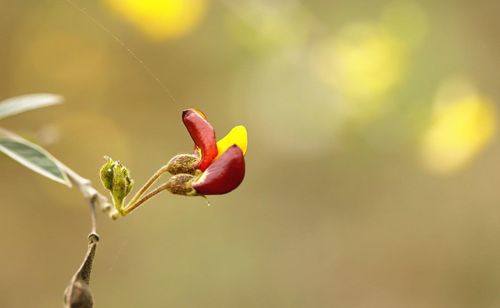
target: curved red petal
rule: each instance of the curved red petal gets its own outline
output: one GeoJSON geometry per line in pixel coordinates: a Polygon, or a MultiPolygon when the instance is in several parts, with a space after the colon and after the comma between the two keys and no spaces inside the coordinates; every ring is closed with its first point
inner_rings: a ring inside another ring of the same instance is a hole
{"type": "Polygon", "coordinates": [[[194,109],[187,109],[182,112],[182,120],[195,144],[201,151],[201,160],[197,168],[204,171],[216,157],[218,153],[216,141],[215,131],[211,124],[206,120],[203,114],[194,109]]]}
{"type": "Polygon", "coordinates": [[[214,195],[227,193],[233,190],[239,186],[243,180],[245,175],[245,165],[244,156],[241,150],[237,145],[234,145],[229,148],[214,162],[208,168],[199,179],[193,182],[192,186],[199,194],[206,195],[214,195]]]}

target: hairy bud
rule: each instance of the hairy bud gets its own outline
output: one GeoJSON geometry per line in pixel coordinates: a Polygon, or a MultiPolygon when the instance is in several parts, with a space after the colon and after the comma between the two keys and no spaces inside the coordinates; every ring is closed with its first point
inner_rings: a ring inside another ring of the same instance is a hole
{"type": "Polygon", "coordinates": [[[200,158],[198,156],[190,154],[180,154],[175,156],[168,162],[167,167],[167,171],[173,175],[182,174],[182,173],[189,174],[195,174],[196,168],[200,162],[200,158]]]}
{"type": "Polygon", "coordinates": [[[106,160],[107,158],[107,163],[101,168],[100,173],[100,178],[103,185],[107,190],[112,190],[113,176],[113,169],[115,162],[109,157],[105,157],[106,160]]]}
{"type": "Polygon", "coordinates": [[[130,176],[128,169],[119,162],[120,161],[115,161],[108,157],[108,161],[101,169],[100,173],[101,181],[104,187],[110,191],[114,200],[115,207],[120,211],[125,198],[130,192],[133,186],[134,182],[130,176]]]}
{"type": "Polygon", "coordinates": [[[173,194],[188,196],[195,196],[199,194],[192,187],[192,182],[196,177],[190,174],[178,174],[173,176],[168,180],[166,189],[173,194]]]}

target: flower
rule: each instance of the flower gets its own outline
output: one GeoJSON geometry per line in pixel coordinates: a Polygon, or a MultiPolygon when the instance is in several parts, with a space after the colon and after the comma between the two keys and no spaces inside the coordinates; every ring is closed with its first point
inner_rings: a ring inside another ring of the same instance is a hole
{"type": "Polygon", "coordinates": [[[247,147],[247,132],[245,127],[241,125],[235,127],[223,138],[217,142],[214,128],[207,120],[205,115],[201,112],[193,108],[182,111],[182,120],[195,144],[195,154],[183,154],[175,156],[168,164],[168,171],[174,175],[169,182],[170,186],[166,189],[175,194],[190,195],[214,195],[227,193],[237,188],[243,180],[245,175],[245,162],[244,157],[247,147]]]}
{"type": "Polygon", "coordinates": [[[241,125],[235,127],[223,138],[217,142],[214,128],[207,120],[203,113],[194,109],[189,109],[182,112],[182,119],[195,144],[195,150],[193,154],[182,154],[174,156],[170,161],[155,172],[137,192],[130,201],[125,204],[125,199],[130,192],[134,183],[127,168],[119,162],[106,157],[107,161],[100,171],[100,177],[103,185],[112,195],[115,209],[108,214],[113,219],[127,215],[150,199],[163,191],[168,191],[174,194],[188,196],[200,196],[225,194],[237,188],[243,180],[245,175],[245,162],[244,157],[247,147],[247,132],[245,127],[241,125]],[[151,190],[150,189],[159,179],[162,175],[168,172],[173,175],[167,182],[151,190]]]}

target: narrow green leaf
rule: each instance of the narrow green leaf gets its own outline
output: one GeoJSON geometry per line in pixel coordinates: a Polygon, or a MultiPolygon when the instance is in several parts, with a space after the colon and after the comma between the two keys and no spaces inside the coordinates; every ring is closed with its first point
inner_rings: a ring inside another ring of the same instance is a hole
{"type": "Polygon", "coordinates": [[[46,177],[55,181],[71,187],[71,183],[64,171],[59,166],[56,159],[46,151],[37,145],[29,142],[23,139],[3,137],[0,137],[0,151],[30,169],[46,177]]]}
{"type": "Polygon", "coordinates": [[[62,103],[63,100],[61,96],[52,94],[47,94],[42,93],[38,94],[33,94],[14,97],[0,102],[0,119],[20,113],[31,110],[35,109],[49,106],[62,103]]]}

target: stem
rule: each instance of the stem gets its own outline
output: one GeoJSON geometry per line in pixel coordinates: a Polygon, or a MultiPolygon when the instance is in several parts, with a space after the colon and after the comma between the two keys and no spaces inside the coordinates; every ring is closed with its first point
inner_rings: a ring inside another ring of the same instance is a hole
{"type": "Polygon", "coordinates": [[[151,198],[163,191],[167,189],[168,184],[166,183],[165,183],[155,189],[144,196],[140,199],[133,203],[131,201],[123,210],[126,216],[128,214],[151,198]]]}
{"type": "Polygon", "coordinates": [[[127,208],[131,206],[138,201],[151,186],[165,173],[167,172],[167,165],[164,165],[153,174],[148,180],[139,190],[133,197],[129,203],[124,207],[127,208]]]}
{"type": "Polygon", "coordinates": [[[97,196],[93,198],[90,200],[89,205],[91,213],[91,231],[90,236],[94,235],[98,235],[97,232],[97,222],[95,205],[97,196]]]}
{"type": "Polygon", "coordinates": [[[85,198],[88,200],[91,211],[92,228],[93,232],[91,233],[95,233],[96,227],[96,206],[98,203],[102,211],[111,215],[110,213],[113,209],[112,205],[105,196],[100,193],[91,185],[91,180],[84,178],[61,162],[58,160],[58,165],[63,169],[72,183],[79,188],[85,198]]]}

